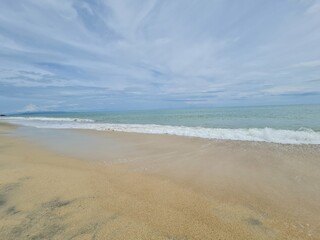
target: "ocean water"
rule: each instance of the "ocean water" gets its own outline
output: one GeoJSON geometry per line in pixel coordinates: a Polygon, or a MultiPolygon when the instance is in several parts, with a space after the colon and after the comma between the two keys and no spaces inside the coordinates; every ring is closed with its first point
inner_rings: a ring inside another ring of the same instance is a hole
{"type": "Polygon", "coordinates": [[[1,118],[3,121],[35,127],[42,128],[55,128],[62,129],[67,128],[88,129],[92,129],[108,131],[112,130],[116,131],[133,132],[155,134],[167,134],[214,139],[250,141],[261,141],[288,144],[320,144],[320,105],[298,105],[296,106],[276,106],[254,107],[236,107],[204,109],[174,110],[141,111],[121,112],[92,112],[70,113],[65,112],[61,113],[36,113],[10,116],[1,118]]]}

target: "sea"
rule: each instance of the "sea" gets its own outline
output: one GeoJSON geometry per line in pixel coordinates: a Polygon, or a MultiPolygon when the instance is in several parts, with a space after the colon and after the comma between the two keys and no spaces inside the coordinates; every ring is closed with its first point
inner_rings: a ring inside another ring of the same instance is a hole
{"type": "Polygon", "coordinates": [[[250,141],[267,142],[283,144],[320,144],[320,105],[292,105],[288,106],[270,106],[248,107],[222,107],[203,109],[189,109],[167,110],[112,112],[55,112],[14,114],[0,118],[0,120],[16,124],[38,128],[63,129],[92,129],[102,131],[112,131],[131,132],[151,134],[165,134],[212,139],[227,140],[250,141]]]}

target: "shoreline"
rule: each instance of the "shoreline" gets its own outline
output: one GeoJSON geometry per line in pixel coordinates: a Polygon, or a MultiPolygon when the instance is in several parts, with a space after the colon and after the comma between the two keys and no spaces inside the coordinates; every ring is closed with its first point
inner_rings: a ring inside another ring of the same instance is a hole
{"type": "MultiPolygon", "coordinates": [[[[114,240],[124,238],[173,239],[185,238],[198,239],[214,239],[218,237],[225,239],[317,239],[319,232],[319,212],[318,207],[320,179],[317,173],[320,168],[318,161],[320,151],[318,147],[307,147],[299,145],[285,146],[276,144],[221,141],[163,135],[149,135],[134,133],[104,132],[85,130],[58,130],[69,135],[74,132],[83,138],[87,138],[95,144],[101,141],[109,141],[110,149],[103,143],[100,150],[105,161],[82,161],[95,159],[93,155],[100,149],[94,149],[92,157],[85,156],[81,158],[60,150],[54,150],[39,144],[34,138],[12,136],[13,130],[0,123],[1,157],[1,193],[9,196],[1,207],[4,225],[10,230],[0,229],[10,238],[14,228],[25,225],[21,219],[41,207],[42,211],[49,211],[46,203],[60,205],[52,211],[59,218],[68,212],[72,214],[64,220],[73,227],[71,231],[62,227],[52,238],[66,237],[81,231],[76,225],[77,220],[86,226],[88,236],[95,233],[98,239],[105,237],[112,239],[110,232],[116,226],[118,236],[113,236],[114,240]],[[15,203],[18,213],[11,215],[3,215],[10,208],[9,203],[15,203]],[[108,224],[103,215],[118,216],[108,224]],[[94,221],[100,230],[89,228],[94,221]],[[85,211],[89,216],[83,216],[77,210],[85,211]],[[27,198],[29,207],[22,207],[27,198]],[[28,193],[33,186],[37,191],[28,193]],[[85,194],[86,201],[73,199],[83,199],[85,194]],[[54,199],[62,199],[53,203],[54,199]]],[[[33,234],[34,226],[30,226],[20,233],[33,234]]],[[[76,142],[74,152],[85,147],[76,142]]],[[[62,143],[73,139],[63,139],[57,134],[62,143]]],[[[49,138],[53,135],[47,134],[44,138],[49,138]]],[[[43,230],[40,226],[38,234],[43,230]]]]}
{"type": "Polygon", "coordinates": [[[125,124],[96,122],[91,119],[67,118],[34,117],[12,117],[10,118],[3,118],[2,121],[24,126],[48,129],[59,129],[92,130],[110,132],[112,131],[130,133],[162,135],[167,135],[187,137],[192,137],[211,140],[242,141],[251,142],[261,142],[281,144],[306,145],[320,145],[320,132],[308,128],[290,129],[280,129],[267,127],[261,128],[213,128],[171,125],[143,124],[125,124]]]}

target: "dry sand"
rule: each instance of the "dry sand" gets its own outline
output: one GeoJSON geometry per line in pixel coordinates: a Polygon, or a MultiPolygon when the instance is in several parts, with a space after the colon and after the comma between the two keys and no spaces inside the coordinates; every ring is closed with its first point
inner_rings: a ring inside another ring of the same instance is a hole
{"type": "MultiPolygon", "coordinates": [[[[101,161],[83,161],[89,157],[80,158],[39,146],[30,140],[10,135],[15,127],[0,123],[0,239],[248,239],[320,239],[320,150],[318,146],[301,146],[243,142],[217,141],[171,136],[88,131],[77,131],[84,137],[105,138],[123,147],[105,151],[101,149],[104,154],[101,161]]],[[[83,150],[86,146],[77,146],[83,150]]]]}

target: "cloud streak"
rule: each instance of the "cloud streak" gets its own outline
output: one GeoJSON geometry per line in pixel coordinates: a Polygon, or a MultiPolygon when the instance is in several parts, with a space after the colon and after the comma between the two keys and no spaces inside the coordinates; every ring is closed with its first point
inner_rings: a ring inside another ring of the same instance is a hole
{"type": "Polygon", "coordinates": [[[38,107],[55,105],[55,110],[99,110],[163,108],[180,107],[205,107],[229,105],[284,104],[289,103],[320,103],[320,82],[313,79],[319,79],[320,71],[319,65],[320,59],[320,17],[318,0],[226,1],[216,0],[212,1],[152,0],[146,1],[88,0],[45,1],[27,0],[18,2],[2,1],[0,12],[0,99],[7,103],[0,103],[0,111],[15,111],[31,104],[38,107]]]}

